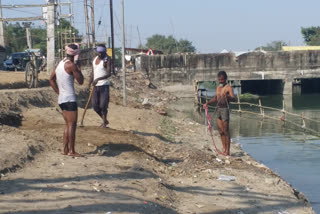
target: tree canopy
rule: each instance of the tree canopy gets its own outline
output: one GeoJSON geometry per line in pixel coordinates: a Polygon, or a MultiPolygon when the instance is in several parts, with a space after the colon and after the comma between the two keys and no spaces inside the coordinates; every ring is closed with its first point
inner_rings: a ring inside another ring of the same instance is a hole
{"type": "Polygon", "coordinates": [[[287,45],[284,41],[280,40],[274,40],[276,41],[271,41],[271,42],[266,44],[265,46],[258,47],[254,50],[259,50],[261,49],[265,51],[280,51],[282,48],[282,46],[286,46],[287,45]]]}
{"type": "MultiPolygon", "coordinates": [[[[18,22],[15,23],[11,23],[4,25],[4,34],[6,46],[7,53],[18,52],[22,52],[27,49],[26,28],[18,22]]],[[[32,42],[32,48],[36,49],[40,49],[44,53],[46,53],[47,39],[47,31],[45,27],[38,26],[34,27],[31,27],[30,30],[32,42]]],[[[58,51],[60,44],[60,36],[58,32],[69,32],[71,28],[73,33],[74,31],[76,37],[78,37],[79,31],[73,28],[68,20],[62,19],[61,18],[59,26],[56,26],[55,31],[55,41],[56,51],[58,51]]]]}
{"type": "Polygon", "coordinates": [[[313,26],[312,27],[308,27],[306,28],[302,27],[301,30],[302,36],[303,34],[304,42],[308,45],[313,46],[320,45],[320,28],[318,25],[317,27],[313,26]]]}
{"type": "Polygon", "coordinates": [[[156,34],[146,39],[147,40],[147,44],[146,42],[145,48],[151,48],[155,50],[159,50],[167,54],[182,52],[195,52],[196,48],[192,45],[192,42],[183,39],[177,40],[171,35],[167,37],[163,35],[156,34]]]}

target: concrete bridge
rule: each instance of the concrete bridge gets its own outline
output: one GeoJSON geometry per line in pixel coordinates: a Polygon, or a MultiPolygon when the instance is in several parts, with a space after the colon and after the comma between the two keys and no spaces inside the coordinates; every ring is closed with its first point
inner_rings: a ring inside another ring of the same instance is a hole
{"type": "Polygon", "coordinates": [[[320,51],[296,51],[288,52],[280,51],[278,52],[249,52],[237,56],[233,53],[213,54],[179,54],[169,55],[141,56],[140,69],[147,72],[151,80],[172,83],[193,84],[193,80],[204,81],[217,81],[217,73],[221,70],[226,70],[229,80],[239,80],[243,92],[244,88],[264,87],[284,94],[301,93],[301,89],[311,87],[310,91],[314,90],[320,92],[320,76],[320,51]]]}

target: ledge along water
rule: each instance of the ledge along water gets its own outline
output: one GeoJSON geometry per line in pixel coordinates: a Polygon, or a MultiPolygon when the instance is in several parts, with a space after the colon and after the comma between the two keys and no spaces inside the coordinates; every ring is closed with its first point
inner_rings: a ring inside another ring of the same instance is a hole
{"type": "MultiPolygon", "coordinates": [[[[319,183],[320,173],[320,137],[313,134],[320,131],[320,105],[319,94],[306,94],[298,96],[293,96],[290,104],[286,103],[286,111],[299,115],[303,114],[306,117],[314,119],[314,121],[307,121],[306,126],[317,132],[309,132],[301,128],[302,124],[301,118],[293,117],[286,115],[286,124],[280,120],[283,115],[282,111],[276,111],[269,109],[264,110],[265,114],[278,119],[277,120],[259,117],[260,108],[248,105],[245,107],[241,106],[242,110],[253,112],[257,114],[238,113],[235,111],[231,112],[230,130],[232,141],[236,143],[240,143],[245,151],[258,161],[264,164],[281,176],[296,189],[304,193],[317,213],[320,213],[320,187],[319,183]]],[[[184,107],[183,111],[192,116],[194,120],[200,123],[204,123],[204,111],[201,112],[201,116],[194,114],[194,98],[185,98],[179,101],[183,103],[184,107]]],[[[261,97],[260,98],[263,106],[267,106],[275,108],[282,109],[284,97],[279,95],[270,95],[261,97]]],[[[258,105],[258,99],[247,100],[258,105]]],[[[231,105],[232,109],[237,110],[239,105],[231,105]]],[[[215,94],[209,91],[209,95],[215,94]]],[[[215,123],[215,130],[217,128],[215,123]]]]}

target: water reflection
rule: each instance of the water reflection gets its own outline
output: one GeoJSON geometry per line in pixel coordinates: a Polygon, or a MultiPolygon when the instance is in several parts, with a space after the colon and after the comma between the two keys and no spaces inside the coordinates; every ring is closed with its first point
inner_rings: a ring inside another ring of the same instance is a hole
{"type": "MultiPolygon", "coordinates": [[[[268,120],[242,114],[241,116],[233,114],[231,122],[231,133],[234,140],[243,145],[244,150],[257,160],[265,164],[279,174],[296,188],[307,196],[316,212],[320,214],[320,194],[317,193],[320,191],[320,142],[319,137],[308,134],[298,127],[303,124],[300,118],[287,115],[285,118],[291,120],[298,125],[296,126],[289,124],[284,125],[279,121],[268,120]]],[[[289,103],[291,97],[285,99],[281,96],[266,96],[261,98],[263,105],[269,106],[282,109],[282,100],[287,100],[285,107],[286,110],[300,115],[302,111],[307,118],[319,119],[320,115],[320,103],[318,99],[318,94],[304,96],[292,96],[292,103],[289,103]]],[[[320,124],[316,122],[306,121],[307,126],[315,130],[319,130],[320,124]]],[[[271,111],[267,112],[275,117],[280,117],[282,113],[271,111]]]]}

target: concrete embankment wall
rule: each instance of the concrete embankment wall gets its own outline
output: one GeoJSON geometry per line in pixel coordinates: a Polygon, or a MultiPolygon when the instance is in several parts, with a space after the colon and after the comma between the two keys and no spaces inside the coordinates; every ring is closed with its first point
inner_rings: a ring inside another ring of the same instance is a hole
{"type": "Polygon", "coordinates": [[[234,53],[212,54],[181,54],[167,55],[141,56],[141,70],[147,72],[151,80],[166,82],[176,82],[190,84],[195,80],[206,81],[212,81],[216,80],[217,73],[221,70],[225,70],[228,74],[230,80],[250,80],[273,79],[317,78],[320,78],[320,51],[300,51],[286,52],[281,51],[277,52],[251,52],[242,54],[237,57],[234,53]]]}

